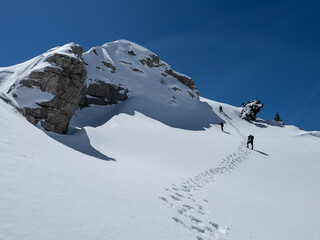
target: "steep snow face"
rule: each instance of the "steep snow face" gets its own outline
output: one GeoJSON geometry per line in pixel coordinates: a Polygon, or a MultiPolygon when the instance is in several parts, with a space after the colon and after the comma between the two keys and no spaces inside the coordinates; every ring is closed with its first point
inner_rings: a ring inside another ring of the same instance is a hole
{"type": "MultiPolygon", "coordinates": [[[[107,43],[99,47],[94,47],[82,55],[87,69],[87,87],[101,81],[128,89],[129,98],[124,103],[119,104],[117,108],[111,107],[100,108],[100,111],[110,112],[112,108],[112,114],[126,113],[132,115],[136,112],[138,112],[169,125],[169,126],[193,130],[202,130],[213,124],[217,123],[222,120],[212,111],[210,106],[206,103],[199,101],[198,92],[193,79],[172,70],[170,66],[159,58],[155,53],[139,45],[126,40],[121,40],[107,43]]],[[[85,109],[78,113],[78,117],[85,113],[91,110],[85,109]]]]}

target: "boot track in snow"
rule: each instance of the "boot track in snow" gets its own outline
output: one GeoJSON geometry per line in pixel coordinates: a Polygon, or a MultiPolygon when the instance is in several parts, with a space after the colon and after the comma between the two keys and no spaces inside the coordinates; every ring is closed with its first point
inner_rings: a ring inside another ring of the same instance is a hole
{"type": "MultiPolygon", "coordinates": [[[[215,177],[219,174],[224,174],[229,173],[247,159],[251,151],[246,146],[246,138],[244,134],[242,134],[238,127],[234,125],[227,115],[223,113],[225,121],[228,122],[243,139],[237,151],[222,159],[218,167],[210,169],[186,180],[179,185],[173,184],[171,187],[165,188],[167,195],[158,197],[164,202],[176,211],[172,219],[179,225],[195,236],[197,240],[224,239],[230,230],[229,227],[223,226],[220,225],[211,220],[210,213],[205,208],[194,196],[197,192],[202,190],[209,184],[215,182],[215,177]]],[[[206,204],[208,204],[208,200],[206,199],[201,200],[206,204]]]]}

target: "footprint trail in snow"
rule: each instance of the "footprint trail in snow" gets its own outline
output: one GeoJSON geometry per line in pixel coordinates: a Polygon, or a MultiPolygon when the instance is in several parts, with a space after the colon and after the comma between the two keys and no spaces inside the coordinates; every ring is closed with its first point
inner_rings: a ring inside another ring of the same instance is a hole
{"type": "Polygon", "coordinates": [[[197,240],[221,239],[225,239],[230,229],[228,227],[220,225],[211,220],[212,217],[206,209],[204,205],[208,204],[208,200],[204,199],[200,202],[194,196],[199,191],[204,188],[209,184],[215,182],[215,177],[220,174],[230,173],[234,169],[240,164],[247,159],[250,153],[246,146],[246,137],[241,132],[238,127],[233,124],[229,118],[225,118],[225,119],[243,139],[236,152],[233,153],[222,159],[218,167],[209,169],[203,172],[198,175],[188,179],[178,185],[172,184],[173,185],[165,189],[168,195],[159,197],[163,202],[171,207],[176,211],[172,218],[175,222],[195,236],[197,240]]]}

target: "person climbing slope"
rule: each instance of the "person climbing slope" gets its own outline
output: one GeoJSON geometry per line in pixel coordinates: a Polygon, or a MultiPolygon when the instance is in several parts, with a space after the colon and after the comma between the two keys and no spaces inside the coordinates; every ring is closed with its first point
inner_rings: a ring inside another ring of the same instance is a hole
{"type": "Polygon", "coordinates": [[[224,129],[224,123],[222,121],[219,125],[221,126],[222,133],[224,131],[223,127],[224,129]]]}
{"type": "Polygon", "coordinates": [[[249,148],[249,144],[251,144],[251,149],[253,149],[253,144],[254,136],[250,135],[248,137],[247,144],[247,148],[249,148]]]}

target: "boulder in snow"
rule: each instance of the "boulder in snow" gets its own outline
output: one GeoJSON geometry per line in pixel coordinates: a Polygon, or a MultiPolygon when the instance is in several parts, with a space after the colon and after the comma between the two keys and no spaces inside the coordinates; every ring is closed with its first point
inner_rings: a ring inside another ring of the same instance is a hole
{"type": "Polygon", "coordinates": [[[242,119],[244,119],[250,122],[253,121],[255,121],[257,118],[257,116],[256,116],[260,111],[263,108],[264,104],[262,104],[260,100],[254,100],[250,101],[246,104],[243,103],[242,105],[242,109],[240,114],[242,119]]]}

